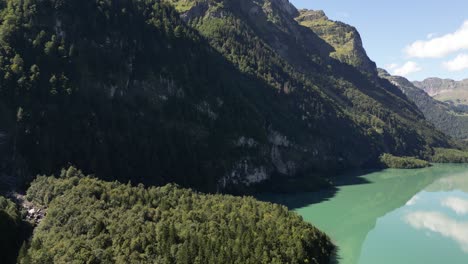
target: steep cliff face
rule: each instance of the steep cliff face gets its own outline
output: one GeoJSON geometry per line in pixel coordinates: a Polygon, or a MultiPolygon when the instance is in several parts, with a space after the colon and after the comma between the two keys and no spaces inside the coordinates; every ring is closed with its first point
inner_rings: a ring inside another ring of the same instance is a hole
{"type": "MultiPolygon", "coordinates": [[[[384,151],[402,154],[425,144],[447,144],[442,133],[432,133],[432,129],[416,106],[405,97],[398,88],[387,82],[378,78],[375,64],[367,56],[363,48],[358,32],[353,28],[344,24],[328,20],[322,12],[290,10],[290,5],[286,5],[284,1],[213,1],[206,0],[197,2],[191,10],[178,9],[181,15],[190,26],[198,31],[210,42],[211,46],[222,54],[243,72],[256,76],[278,90],[283,102],[289,101],[291,111],[300,116],[308,130],[302,130],[302,135],[288,129],[275,128],[292,142],[289,146],[278,148],[272,147],[269,156],[275,167],[275,172],[296,171],[285,169],[287,164],[293,164],[295,168],[303,168],[308,165],[315,169],[327,166],[334,160],[346,167],[370,161],[375,154],[384,151]],[[318,27],[320,34],[309,28],[299,25],[297,21],[330,24],[332,29],[318,27]],[[304,149],[308,153],[316,153],[305,159],[297,150],[293,155],[285,153],[293,149],[304,149]],[[345,124],[349,124],[351,134],[336,131],[345,124]],[[360,147],[344,142],[349,140],[359,143],[360,147]],[[292,160],[278,161],[278,157],[287,157],[292,160]],[[325,119],[320,118],[323,112],[328,112],[325,119]],[[369,155],[362,153],[365,148],[369,155]],[[324,104],[319,109],[316,104],[324,104]],[[331,131],[326,135],[322,131],[331,131]]],[[[250,170],[256,172],[262,170],[250,170]]]]}
{"type": "Polygon", "coordinates": [[[468,111],[468,79],[457,81],[449,79],[429,78],[421,82],[415,81],[413,84],[417,87],[424,90],[431,96],[440,101],[446,102],[458,107],[464,111],[468,111]]]}
{"type": "Polygon", "coordinates": [[[468,78],[467,80],[457,81],[449,79],[433,78],[428,78],[422,81],[414,81],[413,84],[419,88],[423,89],[424,90],[431,96],[435,96],[449,92],[456,89],[460,89],[467,88],[468,86],[468,78]]]}
{"type": "Polygon", "coordinates": [[[322,10],[307,10],[303,9],[295,19],[302,25],[311,29],[315,33],[332,46],[334,50],[330,55],[332,57],[357,68],[361,71],[373,75],[377,75],[376,64],[368,57],[366,52],[363,47],[362,41],[359,33],[356,28],[341,22],[330,20],[322,10]]]}
{"type": "Polygon", "coordinates": [[[379,69],[379,76],[387,79],[401,89],[409,99],[413,101],[423,113],[428,121],[432,123],[437,129],[454,138],[464,140],[468,139],[468,116],[462,112],[458,111],[453,105],[439,101],[433,98],[423,90],[417,87],[404,77],[396,76],[392,76],[385,71],[386,70],[379,69]]]}

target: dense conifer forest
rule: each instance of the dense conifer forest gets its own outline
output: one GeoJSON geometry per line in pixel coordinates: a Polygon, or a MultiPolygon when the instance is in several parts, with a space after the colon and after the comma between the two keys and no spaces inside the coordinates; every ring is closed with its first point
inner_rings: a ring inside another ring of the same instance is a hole
{"type": "Polygon", "coordinates": [[[63,171],[59,178],[41,176],[34,181],[28,191],[27,196],[31,201],[48,207],[47,216],[35,231],[28,250],[21,253],[19,263],[198,263],[266,263],[325,263],[330,260],[334,247],[325,235],[283,206],[258,201],[249,197],[242,198],[219,195],[205,195],[172,185],[148,188],[141,186],[134,187],[116,182],[104,182],[88,176],[73,168],[63,171]]]}
{"type": "Polygon", "coordinates": [[[366,55],[357,30],[345,24],[330,21],[321,13],[297,9],[285,0],[0,0],[0,195],[0,243],[2,263],[227,263],[329,263],[335,248],[328,236],[283,206],[258,201],[251,197],[233,196],[264,191],[297,191],[299,187],[315,190],[332,185],[332,176],[353,169],[391,167],[423,167],[432,162],[467,162],[468,156],[454,140],[431,125],[413,102],[390,81],[379,77],[375,65],[366,55]],[[27,210],[23,201],[46,212],[29,223],[25,221],[37,210],[27,210]],[[14,200],[26,191],[26,200],[14,200]]]}

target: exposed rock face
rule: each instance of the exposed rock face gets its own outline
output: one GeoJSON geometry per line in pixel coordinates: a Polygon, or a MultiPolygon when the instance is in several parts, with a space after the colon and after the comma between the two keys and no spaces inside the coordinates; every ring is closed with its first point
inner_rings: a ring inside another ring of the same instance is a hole
{"type": "Polygon", "coordinates": [[[468,78],[467,80],[459,81],[460,82],[450,79],[432,78],[428,78],[422,81],[414,81],[413,84],[417,87],[424,90],[425,91],[431,96],[437,96],[437,95],[449,92],[455,89],[459,89],[468,88],[468,78]]]}
{"type": "Polygon", "coordinates": [[[367,73],[374,75],[376,74],[376,64],[372,61],[371,61],[363,47],[362,41],[359,32],[353,27],[344,23],[330,20],[322,10],[311,10],[303,9],[295,19],[302,25],[311,29],[335,49],[331,54],[332,57],[357,68],[361,71],[367,73]]]}
{"type": "Polygon", "coordinates": [[[297,9],[288,1],[290,0],[270,0],[274,3],[284,12],[293,17],[294,17],[300,14],[299,13],[297,9]]]}
{"type": "Polygon", "coordinates": [[[46,214],[46,208],[45,208],[38,206],[27,200],[25,196],[21,194],[17,193],[10,193],[8,196],[18,205],[23,209],[26,211],[26,220],[28,221],[35,226],[37,226],[44,218],[46,214]]]}
{"type": "Polygon", "coordinates": [[[424,90],[426,92],[431,96],[438,100],[450,103],[456,106],[458,106],[463,110],[468,111],[468,79],[457,81],[449,79],[429,78],[421,82],[417,81],[413,82],[414,85],[419,88],[424,90]]]}
{"type": "Polygon", "coordinates": [[[291,176],[296,173],[296,161],[288,159],[290,151],[293,150],[297,150],[297,146],[295,146],[289,141],[287,137],[283,135],[276,131],[271,131],[269,137],[269,141],[272,145],[271,150],[271,161],[278,172],[285,175],[291,176]]]}
{"type": "Polygon", "coordinates": [[[198,17],[203,16],[208,9],[208,7],[209,7],[207,3],[201,2],[202,3],[197,3],[194,7],[188,10],[188,11],[181,14],[181,18],[186,22],[196,17],[198,17]]]}
{"type": "Polygon", "coordinates": [[[262,182],[270,178],[271,171],[270,171],[264,166],[259,166],[254,164],[251,159],[247,158],[242,160],[235,164],[232,170],[218,181],[218,190],[222,190],[230,187],[237,186],[249,186],[253,184],[257,184],[262,182]]]}
{"type": "Polygon", "coordinates": [[[297,18],[297,21],[300,22],[318,20],[322,19],[325,20],[329,20],[329,19],[326,15],[323,10],[312,10],[302,9],[304,10],[299,10],[300,14],[297,18]]]}

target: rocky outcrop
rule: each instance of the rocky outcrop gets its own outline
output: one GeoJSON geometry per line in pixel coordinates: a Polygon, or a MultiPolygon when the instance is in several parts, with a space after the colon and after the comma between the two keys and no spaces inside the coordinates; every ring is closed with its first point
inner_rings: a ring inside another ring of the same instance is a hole
{"type": "Polygon", "coordinates": [[[200,17],[204,15],[208,9],[208,7],[209,7],[207,3],[201,2],[202,3],[198,3],[193,7],[187,11],[181,13],[181,18],[186,22],[187,22],[196,17],[200,17]]]}
{"type": "Polygon", "coordinates": [[[357,68],[362,72],[376,75],[376,64],[368,57],[366,52],[363,47],[362,40],[359,33],[356,28],[341,22],[330,20],[322,10],[312,10],[302,9],[296,19],[300,24],[309,28],[334,48],[334,51],[330,54],[332,57],[357,68]]]}
{"type": "Polygon", "coordinates": [[[300,12],[299,16],[295,19],[299,22],[311,21],[318,20],[329,20],[329,18],[328,18],[323,10],[313,10],[301,9],[300,12]]]}
{"type": "Polygon", "coordinates": [[[277,5],[277,7],[285,13],[293,17],[299,15],[299,11],[295,8],[295,6],[290,3],[289,0],[271,0],[272,2],[273,3],[277,5]]]}
{"type": "Polygon", "coordinates": [[[269,179],[270,177],[271,171],[266,167],[262,165],[256,165],[253,160],[249,158],[244,159],[239,161],[233,166],[232,170],[222,177],[218,182],[218,191],[219,191],[231,188],[234,186],[244,186],[248,187],[254,184],[258,184],[269,179]]]}
{"type": "Polygon", "coordinates": [[[25,196],[21,194],[14,192],[13,192],[8,195],[9,199],[10,198],[21,208],[26,212],[25,216],[26,220],[32,224],[32,225],[37,226],[44,218],[46,214],[46,208],[37,205],[27,200],[25,196]]]}
{"type": "Polygon", "coordinates": [[[468,79],[461,81],[457,81],[450,79],[432,78],[428,78],[422,81],[414,81],[413,84],[417,87],[423,90],[431,96],[436,96],[445,93],[447,93],[453,90],[460,89],[468,89],[468,79]]]}
{"type": "Polygon", "coordinates": [[[419,88],[422,89],[431,96],[438,100],[449,103],[455,106],[464,111],[468,111],[468,79],[460,81],[456,81],[451,79],[429,78],[421,82],[417,81],[413,82],[414,85],[419,88]]]}

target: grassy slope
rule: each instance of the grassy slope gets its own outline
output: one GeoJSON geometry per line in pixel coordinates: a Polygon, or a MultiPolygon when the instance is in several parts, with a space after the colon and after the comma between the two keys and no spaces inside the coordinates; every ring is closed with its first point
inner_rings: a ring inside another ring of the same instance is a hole
{"type": "Polygon", "coordinates": [[[362,45],[362,41],[358,31],[353,27],[340,22],[330,20],[322,11],[304,10],[300,10],[300,15],[295,19],[302,25],[311,29],[324,40],[333,47],[334,51],[329,55],[332,57],[342,62],[353,66],[364,72],[372,74],[376,72],[376,65],[368,58],[362,45]]]}

